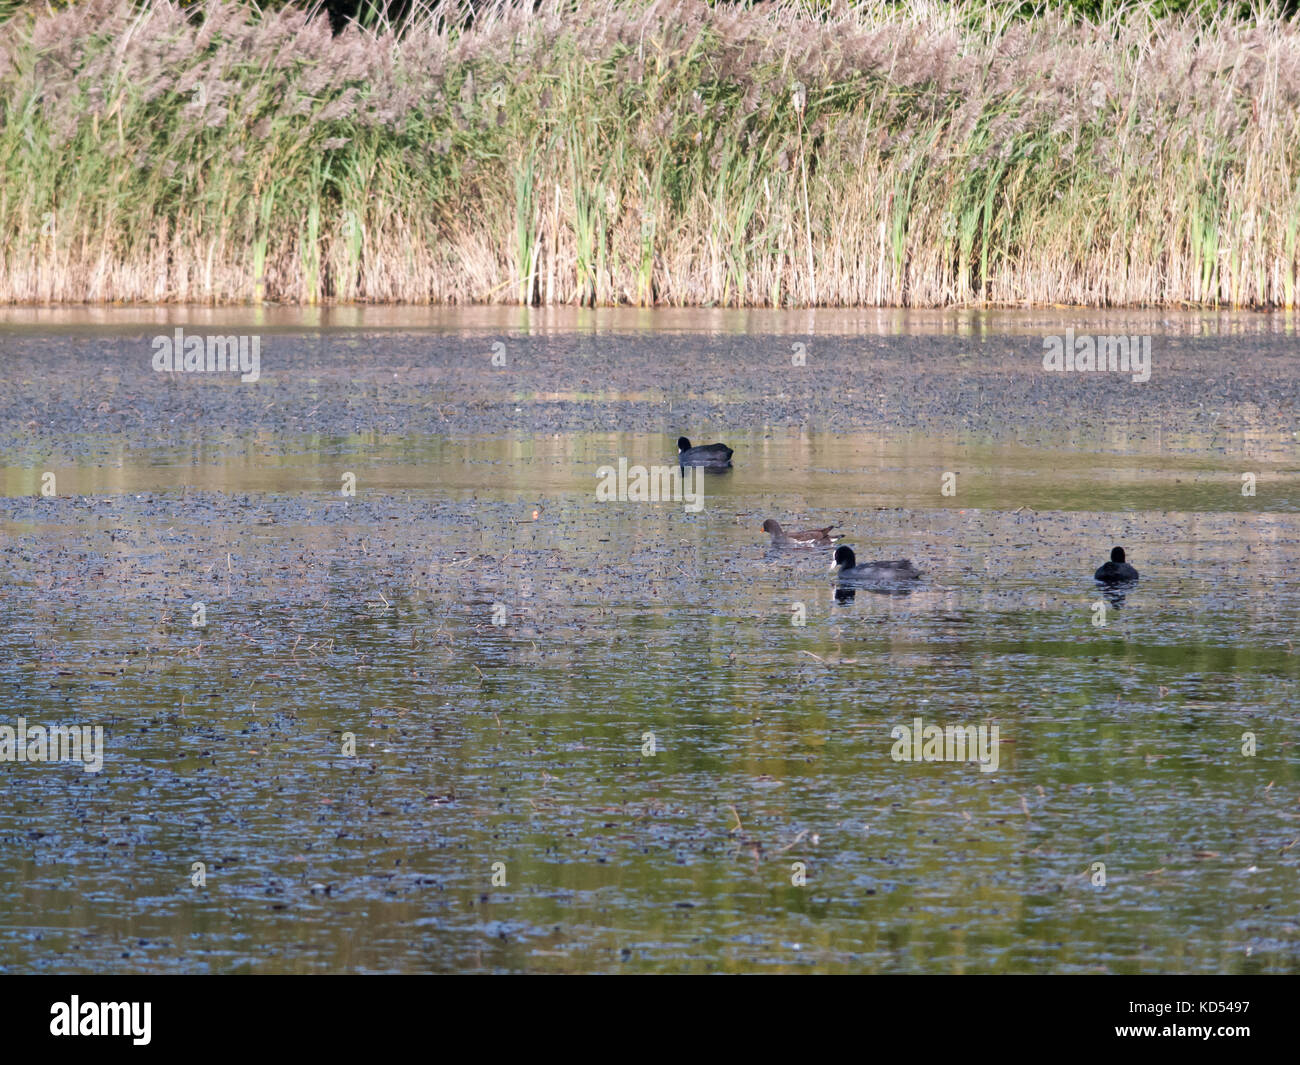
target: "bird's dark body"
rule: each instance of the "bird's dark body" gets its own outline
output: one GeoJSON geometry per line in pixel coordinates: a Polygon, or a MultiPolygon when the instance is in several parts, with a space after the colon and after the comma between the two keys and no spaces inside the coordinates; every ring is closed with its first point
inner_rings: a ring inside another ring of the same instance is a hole
{"type": "Polygon", "coordinates": [[[721,443],[696,446],[691,446],[689,439],[681,436],[678,442],[680,466],[697,466],[719,468],[729,467],[734,450],[721,443]]]}
{"type": "Polygon", "coordinates": [[[833,526],[818,529],[800,530],[787,533],[774,519],[767,519],[761,528],[770,534],[772,546],[793,547],[830,547],[844,537],[840,534],[832,534],[833,526]]]}
{"type": "Polygon", "coordinates": [[[1097,569],[1094,574],[1094,579],[1099,582],[1111,584],[1133,582],[1138,580],[1139,576],[1138,572],[1132,565],[1127,563],[1124,550],[1120,547],[1115,547],[1112,551],[1110,560],[1097,569]]]}

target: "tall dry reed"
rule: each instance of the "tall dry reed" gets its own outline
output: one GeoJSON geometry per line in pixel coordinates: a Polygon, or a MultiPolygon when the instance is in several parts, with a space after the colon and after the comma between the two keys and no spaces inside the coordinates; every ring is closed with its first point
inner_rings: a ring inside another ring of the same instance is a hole
{"type": "Polygon", "coordinates": [[[61,11],[14,16],[0,36],[0,301],[384,301],[926,306],[991,303],[1295,305],[1300,221],[1300,26],[1267,13],[1251,20],[1156,15],[1139,8],[1099,25],[1054,15],[1008,18],[996,3],[835,4],[814,14],[793,1],[714,9],[697,0],[499,0],[468,23],[457,3],[437,3],[400,26],[351,27],[334,39],[324,18],[212,0],[184,9],[164,1],[92,0],[61,11]]]}

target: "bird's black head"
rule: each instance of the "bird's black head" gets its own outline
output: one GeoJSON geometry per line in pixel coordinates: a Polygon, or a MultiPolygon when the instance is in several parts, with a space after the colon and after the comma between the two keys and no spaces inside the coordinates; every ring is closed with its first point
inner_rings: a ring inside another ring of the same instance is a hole
{"type": "Polygon", "coordinates": [[[830,568],[852,569],[856,564],[856,560],[855,555],[851,548],[842,545],[837,547],[834,556],[834,565],[830,568]]]}
{"type": "Polygon", "coordinates": [[[1113,563],[1120,564],[1124,563],[1126,560],[1125,550],[1121,547],[1117,546],[1112,549],[1110,558],[1113,563]]]}
{"type": "Polygon", "coordinates": [[[781,527],[777,521],[769,518],[765,520],[762,527],[762,531],[772,534],[779,535],[782,533],[781,527]]]}
{"type": "Polygon", "coordinates": [[[677,445],[680,452],[691,449],[691,444],[688,438],[683,436],[678,439],[677,445]]]}

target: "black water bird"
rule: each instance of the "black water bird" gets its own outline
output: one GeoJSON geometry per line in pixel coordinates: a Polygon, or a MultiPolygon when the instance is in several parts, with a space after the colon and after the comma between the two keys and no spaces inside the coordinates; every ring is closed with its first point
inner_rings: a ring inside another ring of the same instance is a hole
{"type": "Polygon", "coordinates": [[[696,466],[718,468],[730,467],[734,450],[721,443],[716,443],[692,447],[689,439],[683,436],[678,439],[679,459],[679,466],[696,466]]]}
{"type": "Polygon", "coordinates": [[[916,580],[922,575],[909,560],[892,560],[858,563],[852,548],[842,545],[836,548],[834,559],[830,569],[837,572],[837,579],[840,584],[867,584],[916,580]]]}
{"type": "Polygon", "coordinates": [[[1138,571],[1131,565],[1126,562],[1125,550],[1117,545],[1111,552],[1110,560],[1095,570],[1094,579],[1099,582],[1113,584],[1138,581],[1139,576],[1138,571]]]}

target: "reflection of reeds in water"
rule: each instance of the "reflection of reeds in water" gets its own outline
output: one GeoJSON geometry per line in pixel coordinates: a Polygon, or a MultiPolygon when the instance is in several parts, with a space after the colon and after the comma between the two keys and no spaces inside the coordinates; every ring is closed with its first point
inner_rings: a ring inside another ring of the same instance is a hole
{"type": "Polygon", "coordinates": [[[182,10],[166,3],[95,0],[63,10],[13,16],[0,43],[0,300],[335,300],[934,305],[987,302],[1294,305],[1300,208],[1300,26],[1266,16],[1256,23],[1155,16],[1139,7],[1099,27],[1052,15],[1006,20],[993,3],[834,6],[816,18],[793,2],[713,9],[696,0],[498,0],[467,26],[454,3],[432,6],[401,27],[351,28],[332,40],[325,18],[206,0],[182,10]]]}

